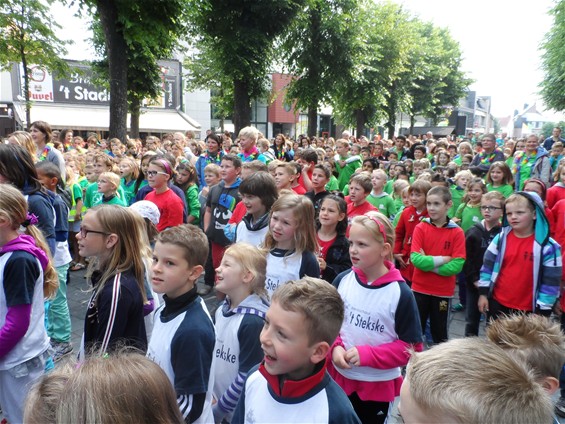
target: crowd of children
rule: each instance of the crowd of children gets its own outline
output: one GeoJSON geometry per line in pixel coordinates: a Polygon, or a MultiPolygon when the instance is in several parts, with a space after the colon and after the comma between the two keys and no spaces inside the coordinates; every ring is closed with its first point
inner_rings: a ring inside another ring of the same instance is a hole
{"type": "MultiPolygon", "coordinates": [[[[173,391],[159,394],[166,422],[238,423],[249,422],[285,422],[386,423],[397,395],[405,423],[448,419],[461,422],[544,420],[553,412],[549,397],[562,383],[563,396],[554,411],[565,416],[565,373],[559,375],[565,360],[565,338],[545,319],[558,309],[563,276],[561,243],[565,243],[565,162],[560,159],[559,141],[549,153],[529,136],[512,158],[515,141],[507,139],[497,148],[494,135],[455,141],[397,136],[394,141],[351,137],[347,132],[339,140],[303,137],[298,145],[279,133],[271,143],[253,127],[242,128],[234,144],[228,135],[209,134],[204,144],[179,133],[124,143],[89,138],[87,151],[80,136],[60,147],[47,141],[53,136],[47,123],[33,124],[35,137],[15,133],[0,149],[0,229],[0,278],[4,283],[0,298],[0,403],[8,422],[22,422],[29,385],[72,351],[66,288],[68,273],[88,267],[86,277],[92,294],[85,311],[84,332],[76,370],[60,365],[33,388],[26,411],[30,423],[79,417],[78,400],[60,394],[67,383],[79,394],[90,384],[84,378],[101,356],[137,367],[144,362],[127,350],[142,352],[163,372],[154,378],[168,380],[173,391]],[[527,402],[531,415],[504,415],[502,399],[481,400],[488,388],[470,368],[495,366],[500,359],[493,391],[517,384],[525,389],[514,405],[527,402]],[[487,340],[447,341],[450,314],[465,310],[465,337],[478,336],[483,313],[489,321],[487,340]],[[541,338],[551,334],[546,363],[540,364],[540,354],[524,349],[531,335],[515,329],[530,327],[541,338]],[[209,312],[202,297],[215,288],[218,308],[209,312]],[[450,403],[444,394],[459,391],[466,394],[450,403]],[[458,282],[459,299],[452,306],[458,282]],[[547,163],[554,172],[548,181],[547,163]],[[170,394],[177,400],[172,412],[170,394]]],[[[91,417],[104,416],[93,407],[91,417]]]]}

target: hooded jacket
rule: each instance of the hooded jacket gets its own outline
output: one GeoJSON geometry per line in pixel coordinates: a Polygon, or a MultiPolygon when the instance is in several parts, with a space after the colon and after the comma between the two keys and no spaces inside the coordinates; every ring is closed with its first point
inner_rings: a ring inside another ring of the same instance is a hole
{"type": "MultiPolygon", "coordinates": [[[[543,181],[548,187],[551,177],[551,167],[547,150],[540,146],[537,150],[534,165],[532,166],[530,176],[527,178],[537,178],[543,181]]],[[[515,189],[516,191],[520,190],[523,184],[520,173],[521,166],[521,162],[526,152],[520,152],[516,154],[512,167],[512,171],[515,181],[515,189]]]]}
{"type": "MultiPolygon", "coordinates": [[[[517,192],[516,194],[524,197],[535,207],[536,217],[534,227],[534,258],[532,282],[533,301],[532,312],[538,307],[542,310],[550,310],[553,306],[558,295],[562,272],[562,262],[560,245],[549,236],[549,223],[544,211],[543,203],[538,195],[532,192],[517,192]]],[[[508,235],[512,229],[509,224],[504,213],[502,230],[493,240],[485,252],[483,265],[480,272],[479,287],[479,294],[491,297],[504,261],[508,235]]]]}

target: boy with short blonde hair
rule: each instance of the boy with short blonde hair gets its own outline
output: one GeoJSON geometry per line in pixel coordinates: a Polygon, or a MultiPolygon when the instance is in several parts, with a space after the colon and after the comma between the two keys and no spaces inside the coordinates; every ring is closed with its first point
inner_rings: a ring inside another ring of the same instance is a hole
{"type": "Polygon", "coordinates": [[[344,305],[339,293],[332,285],[320,279],[306,277],[280,285],[273,295],[271,306],[267,312],[264,327],[259,338],[266,357],[260,365],[249,372],[243,391],[235,411],[232,424],[247,422],[282,422],[293,423],[297,422],[360,423],[346,395],[331,378],[326,370],[326,357],[340,330],[344,317],[344,305]]]}
{"type": "Polygon", "coordinates": [[[515,359],[501,348],[486,340],[476,338],[453,339],[423,352],[413,353],[407,368],[406,378],[401,389],[399,411],[405,423],[443,422],[471,424],[484,423],[552,423],[552,405],[550,396],[536,380],[534,372],[524,363],[515,359]]]}

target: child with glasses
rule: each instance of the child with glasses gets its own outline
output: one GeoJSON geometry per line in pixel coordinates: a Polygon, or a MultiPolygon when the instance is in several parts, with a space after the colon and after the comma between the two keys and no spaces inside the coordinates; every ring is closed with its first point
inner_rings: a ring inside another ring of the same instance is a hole
{"type": "Polygon", "coordinates": [[[185,205],[183,199],[179,198],[168,185],[173,176],[173,169],[171,163],[167,160],[163,158],[153,158],[150,163],[146,174],[149,182],[149,186],[154,189],[145,196],[145,200],[151,201],[159,207],[160,215],[159,223],[157,225],[157,230],[162,231],[167,228],[183,224],[183,210],[185,205]]]}
{"type": "Polygon", "coordinates": [[[495,191],[491,191],[482,196],[480,208],[483,216],[483,220],[468,229],[465,234],[467,259],[462,270],[466,280],[466,314],[465,318],[466,322],[465,333],[465,337],[478,336],[481,313],[478,308],[478,301],[479,295],[478,286],[480,271],[483,261],[484,254],[488,246],[501,229],[501,220],[503,213],[504,201],[504,197],[502,193],[495,191]]]}

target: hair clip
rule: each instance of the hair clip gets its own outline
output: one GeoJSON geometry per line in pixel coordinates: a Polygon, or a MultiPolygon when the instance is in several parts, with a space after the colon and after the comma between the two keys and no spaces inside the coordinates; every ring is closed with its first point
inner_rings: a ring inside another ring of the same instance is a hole
{"type": "Polygon", "coordinates": [[[386,243],[387,243],[387,238],[384,226],[382,222],[375,217],[366,214],[362,216],[364,216],[376,223],[378,227],[379,231],[383,237],[383,242],[386,243]]]}

